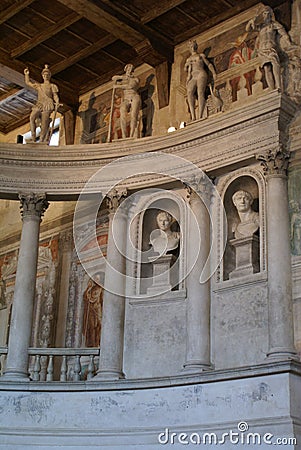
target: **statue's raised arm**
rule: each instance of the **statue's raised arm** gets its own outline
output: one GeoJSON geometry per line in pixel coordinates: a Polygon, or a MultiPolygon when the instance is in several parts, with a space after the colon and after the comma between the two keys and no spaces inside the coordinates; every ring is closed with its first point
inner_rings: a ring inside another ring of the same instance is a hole
{"type": "Polygon", "coordinates": [[[51,76],[51,72],[47,64],[42,71],[43,83],[33,82],[30,80],[29,73],[30,73],[28,68],[24,69],[25,82],[27,85],[37,91],[37,101],[32,110],[30,117],[31,139],[34,143],[37,139],[37,128],[40,123],[41,130],[39,138],[39,142],[44,143],[48,143],[50,134],[50,117],[52,112],[58,110],[59,102],[58,87],[54,84],[50,82],[51,76]]]}

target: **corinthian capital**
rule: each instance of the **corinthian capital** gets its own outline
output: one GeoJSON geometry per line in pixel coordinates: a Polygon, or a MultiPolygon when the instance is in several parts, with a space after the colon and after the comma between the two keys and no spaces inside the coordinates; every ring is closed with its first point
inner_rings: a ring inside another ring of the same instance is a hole
{"type": "Polygon", "coordinates": [[[188,179],[186,183],[183,183],[188,195],[187,196],[189,202],[193,201],[194,198],[201,198],[206,205],[210,204],[213,193],[213,187],[212,182],[208,176],[204,172],[199,174],[195,175],[188,179]]]}
{"type": "Polygon", "coordinates": [[[280,146],[276,148],[268,150],[264,154],[260,154],[256,156],[257,160],[261,161],[261,164],[263,167],[264,174],[267,176],[279,175],[284,176],[286,175],[289,161],[290,153],[280,146]]]}
{"type": "Polygon", "coordinates": [[[48,201],[46,199],[46,194],[24,193],[20,193],[19,198],[21,203],[20,207],[21,213],[23,219],[29,216],[37,216],[40,220],[49,205],[48,201]]]}
{"type": "Polygon", "coordinates": [[[107,194],[106,199],[108,208],[111,213],[115,213],[116,209],[117,210],[121,203],[127,195],[127,188],[119,189],[114,188],[107,194]]]}

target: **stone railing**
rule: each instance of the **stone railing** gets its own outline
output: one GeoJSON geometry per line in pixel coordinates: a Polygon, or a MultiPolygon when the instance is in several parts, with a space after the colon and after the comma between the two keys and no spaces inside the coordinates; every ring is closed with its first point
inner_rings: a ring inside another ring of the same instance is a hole
{"type": "Polygon", "coordinates": [[[234,66],[218,74],[215,81],[215,85],[224,104],[224,110],[228,109],[232,106],[235,106],[236,101],[246,100],[247,97],[262,94],[265,86],[262,72],[260,66],[260,62],[258,58],[254,58],[240,65],[234,66]]]}
{"type": "MultiPolygon", "coordinates": [[[[50,381],[71,382],[89,380],[95,375],[97,369],[99,353],[99,348],[31,348],[27,349],[30,357],[29,368],[30,379],[33,381],[50,381]]],[[[3,375],[7,350],[5,347],[0,347],[0,375],[3,375]]]]}

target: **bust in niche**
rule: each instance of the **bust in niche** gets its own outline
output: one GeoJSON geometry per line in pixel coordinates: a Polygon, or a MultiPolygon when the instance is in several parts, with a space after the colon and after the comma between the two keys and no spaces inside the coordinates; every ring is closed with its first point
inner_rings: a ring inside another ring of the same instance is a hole
{"type": "Polygon", "coordinates": [[[156,219],[158,227],[158,229],[153,230],[150,235],[150,243],[155,253],[159,253],[161,256],[172,253],[172,251],[177,249],[179,245],[180,237],[180,232],[172,231],[171,227],[176,221],[171,214],[165,211],[160,211],[157,215],[156,219]]]}
{"type": "Polygon", "coordinates": [[[235,238],[239,239],[252,236],[258,231],[259,227],[259,216],[258,212],[254,211],[251,206],[254,200],[252,194],[247,191],[243,190],[239,190],[233,194],[232,199],[233,203],[237,210],[239,216],[240,222],[233,225],[232,230],[234,234],[235,238]]]}

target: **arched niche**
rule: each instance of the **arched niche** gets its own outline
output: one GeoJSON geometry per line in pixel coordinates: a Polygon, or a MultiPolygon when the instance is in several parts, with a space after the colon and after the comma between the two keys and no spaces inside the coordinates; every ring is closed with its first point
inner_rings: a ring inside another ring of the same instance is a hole
{"type": "Polygon", "coordinates": [[[175,220],[171,226],[171,230],[180,234],[180,238],[178,247],[170,252],[174,255],[173,261],[171,267],[171,291],[183,289],[184,283],[183,278],[185,258],[185,249],[186,207],[184,200],[176,191],[165,191],[153,194],[141,193],[132,212],[132,219],[130,227],[131,251],[130,259],[134,262],[128,265],[128,273],[134,276],[134,280],[131,287],[128,289],[128,293],[140,296],[149,295],[148,290],[152,285],[152,281],[154,270],[153,265],[150,261],[149,258],[155,255],[150,240],[151,233],[158,228],[157,219],[158,212],[167,211],[175,220]]]}
{"type": "MultiPolygon", "coordinates": [[[[233,274],[236,268],[236,252],[238,251],[232,243],[235,241],[235,236],[234,231],[240,220],[239,215],[232,199],[234,194],[240,191],[245,191],[252,195],[253,199],[251,209],[259,214],[259,201],[258,186],[256,181],[253,177],[245,175],[237,178],[231,182],[225,193],[224,200],[224,205],[226,213],[228,225],[227,241],[224,256],[223,279],[226,280],[233,274]]],[[[260,254],[259,245],[253,249],[252,261],[254,274],[260,272],[260,254]]],[[[253,234],[260,239],[260,228],[253,234]]]]}
{"type": "MultiPolygon", "coordinates": [[[[221,262],[216,274],[216,282],[230,280],[231,274],[236,268],[236,249],[230,242],[235,238],[234,231],[235,227],[240,221],[238,212],[233,202],[232,197],[237,191],[242,190],[250,193],[254,199],[250,208],[258,214],[259,227],[255,234],[258,240],[258,249],[254,254],[254,269],[253,274],[265,271],[266,267],[266,252],[265,221],[265,185],[262,173],[256,167],[240,169],[222,178],[218,183],[217,187],[223,201],[225,216],[219,210],[217,225],[217,232],[219,237],[218,256],[221,262]],[[224,217],[226,217],[226,225],[224,222],[224,217]]],[[[236,280],[239,282],[239,276],[236,280]]]]}

